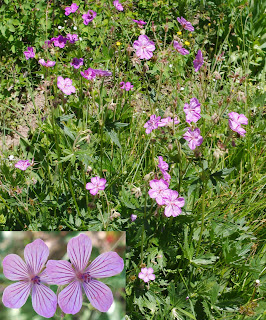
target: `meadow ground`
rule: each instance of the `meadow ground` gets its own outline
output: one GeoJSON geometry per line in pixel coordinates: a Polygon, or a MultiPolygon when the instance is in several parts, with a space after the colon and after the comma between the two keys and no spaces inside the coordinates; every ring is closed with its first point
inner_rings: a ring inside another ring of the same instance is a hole
{"type": "Polygon", "coordinates": [[[1,80],[0,103],[0,228],[4,231],[18,230],[29,231],[127,231],[126,271],[127,319],[207,319],[262,320],[265,315],[265,193],[265,29],[266,25],[264,1],[217,0],[147,1],[76,1],[72,7],[70,1],[34,1],[1,0],[0,17],[4,23],[0,26],[1,80]]]}

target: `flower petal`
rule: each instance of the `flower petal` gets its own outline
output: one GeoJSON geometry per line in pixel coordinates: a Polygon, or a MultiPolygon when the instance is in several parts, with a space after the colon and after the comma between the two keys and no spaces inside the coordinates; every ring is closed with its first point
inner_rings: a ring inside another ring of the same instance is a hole
{"type": "Polygon", "coordinates": [[[4,305],[9,308],[16,308],[14,309],[20,308],[24,305],[27,300],[31,290],[31,287],[30,282],[21,281],[10,285],[4,290],[2,300],[4,305]]]}
{"type": "Polygon", "coordinates": [[[59,293],[58,299],[58,303],[63,312],[67,314],[75,314],[79,312],[82,306],[82,294],[81,285],[79,281],[74,281],[71,283],[59,293]]]}
{"type": "Polygon", "coordinates": [[[90,274],[91,277],[96,278],[101,278],[110,277],[115,275],[121,272],[124,268],[124,262],[122,258],[115,252],[107,252],[98,256],[90,265],[87,269],[86,271],[90,274]]]}
{"type": "Polygon", "coordinates": [[[24,280],[29,279],[28,270],[27,266],[20,256],[19,256],[15,254],[9,254],[4,258],[2,263],[3,265],[3,272],[4,274],[7,279],[15,281],[20,280],[24,280]]]}
{"type": "Polygon", "coordinates": [[[67,249],[68,255],[72,263],[78,271],[83,271],[87,265],[91,254],[92,246],[90,238],[86,235],[84,234],[80,234],[80,235],[71,239],[68,243],[67,249]]]}
{"type": "Polygon", "coordinates": [[[83,281],[83,286],[85,293],[93,307],[97,309],[102,312],[107,312],[111,306],[113,302],[113,296],[112,292],[108,286],[101,282],[93,279],[87,283],[83,281]]]}
{"type": "Polygon", "coordinates": [[[46,318],[50,318],[55,314],[57,306],[57,297],[55,293],[49,288],[41,283],[33,285],[32,290],[32,301],[33,309],[40,315],[46,318]]]}
{"type": "Polygon", "coordinates": [[[26,263],[32,272],[36,275],[40,272],[45,263],[46,262],[49,255],[49,250],[47,246],[44,242],[44,241],[40,239],[36,239],[36,240],[26,246],[24,250],[24,255],[26,263]]]}
{"type": "Polygon", "coordinates": [[[70,263],[71,262],[60,260],[62,261],[50,260],[47,263],[45,272],[46,270],[47,275],[52,282],[54,283],[52,284],[63,285],[68,284],[73,281],[75,277],[75,273],[70,263]]]}

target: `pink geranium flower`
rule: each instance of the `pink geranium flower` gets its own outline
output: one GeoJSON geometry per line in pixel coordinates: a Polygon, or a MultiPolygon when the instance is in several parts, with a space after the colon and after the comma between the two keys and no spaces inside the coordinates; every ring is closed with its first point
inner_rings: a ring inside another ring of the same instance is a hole
{"type": "Polygon", "coordinates": [[[128,91],[132,90],[134,86],[129,82],[124,83],[126,82],[120,82],[120,88],[125,90],[128,91]]]}
{"type": "Polygon", "coordinates": [[[196,123],[201,117],[200,113],[201,111],[201,105],[197,99],[198,98],[193,98],[190,100],[190,104],[186,103],[184,105],[184,111],[186,115],[186,122],[189,123],[193,122],[196,123]]]}
{"type": "Polygon", "coordinates": [[[137,215],[133,214],[131,216],[131,221],[133,222],[137,219],[137,215]]]}
{"type": "Polygon", "coordinates": [[[57,79],[57,85],[60,90],[62,90],[63,93],[67,95],[70,95],[71,93],[75,93],[76,89],[75,88],[72,84],[72,80],[68,78],[65,78],[65,79],[61,76],[60,75],[57,79]]]}
{"type": "Polygon", "coordinates": [[[124,9],[121,3],[119,3],[119,0],[115,0],[114,2],[113,0],[113,4],[117,10],[121,11],[125,10],[124,9]]]}
{"type": "Polygon", "coordinates": [[[88,23],[92,21],[97,15],[97,13],[95,11],[91,10],[90,9],[87,13],[82,15],[83,21],[84,24],[87,25],[88,25],[88,23]]]}
{"type": "Polygon", "coordinates": [[[166,205],[165,210],[164,212],[165,216],[169,217],[171,216],[175,217],[183,212],[179,209],[185,205],[185,201],[184,198],[178,198],[178,192],[173,190],[168,189],[164,194],[164,204],[166,205]]]}
{"type": "Polygon", "coordinates": [[[58,303],[63,312],[67,314],[75,314],[79,312],[82,306],[83,299],[82,294],[82,288],[93,307],[102,312],[107,312],[112,304],[113,302],[113,297],[112,292],[108,286],[94,278],[104,278],[113,276],[120,273],[124,268],[124,260],[115,252],[107,252],[102,254],[90,263],[89,261],[91,253],[92,247],[91,241],[88,236],[84,234],[80,234],[79,236],[73,238],[68,242],[67,249],[68,256],[71,262],[61,260],[61,261],[50,260],[47,264],[47,273],[50,279],[57,285],[68,285],[58,294],[58,303]]]}
{"type": "Polygon", "coordinates": [[[96,76],[95,70],[91,68],[88,68],[88,69],[83,72],[83,71],[80,72],[83,77],[89,80],[91,80],[95,78],[96,76]]]}
{"type": "Polygon", "coordinates": [[[148,192],[149,196],[154,199],[156,200],[156,201],[159,205],[163,205],[165,203],[164,199],[165,191],[168,190],[169,185],[166,181],[162,179],[158,180],[154,179],[149,182],[151,188],[148,192]]]}
{"type": "Polygon", "coordinates": [[[15,167],[23,171],[25,171],[30,165],[31,167],[31,164],[29,160],[19,160],[15,165],[15,167]]]}
{"type": "Polygon", "coordinates": [[[92,195],[96,195],[97,194],[99,190],[103,190],[105,189],[106,179],[96,176],[91,178],[91,182],[86,184],[86,189],[89,190],[92,195]]]}
{"type": "Polygon", "coordinates": [[[46,63],[44,59],[40,59],[38,62],[43,66],[48,67],[52,67],[57,63],[54,61],[47,60],[47,61],[46,63]]]}
{"type": "Polygon", "coordinates": [[[190,53],[189,52],[187,49],[183,48],[183,47],[179,42],[174,40],[173,43],[174,48],[182,55],[186,55],[190,53]]]}
{"type": "Polygon", "coordinates": [[[151,280],[155,280],[155,275],[152,273],[154,272],[153,268],[148,268],[144,267],[146,268],[142,268],[140,273],[139,273],[138,277],[144,281],[145,282],[149,282],[151,280]]]}
{"type": "Polygon", "coordinates": [[[159,169],[161,170],[168,171],[169,166],[167,162],[164,161],[162,156],[159,156],[158,159],[159,163],[158,164],[159,169]]]}
{"type": "Polygon", "coordinates": [[[44,284],[50,283],[46,273],[46,270],[42,271],[49,255],[49,250],[46,244],[40,239],[38,239],[25,246],[24,254],[25,262],[21,259],[21,257],[15,254],[8,254],[3,260],[3,272],[6,278],[13,281],[19,281],[13,284],[12,284],[5,288],[2,299],[4,305],[9,308],[13,308],[17,309],[22,307],[26,302],[31,292],[33,309],[40,315],[46,318],[51,318],[55,313],[57,306],[57,295],[48,287],[44,284]]]}
{"type": "Polygon", "coordinates": [[[26,60],[31,59],[29,58],[34,58],[35,56],[34,48],[33,47],[29,47],[26,49],[28,50],[23,52],[25,56],[26,60]]]}
{"type": "Polygon", "coordinates": [[[168,118],[164,118],[159,121],[158,124],[159,127],[169,126],[173,126],[173,122],[175,124],[178,124],[180,122],[177,118],[176,116],[173,120],[171,117],[166,117],[168,118]]]}
{"type": "Polygon", "coordinates": [[[235,112],[232,112],[228,114],[229,116],[229,125],[231,129],[239,134],[239,135],[244,136],[245,136],[246,131],[241,126],[241,124],[247,125],[248,124],[248,120],[246,116],[243,114],[239,114],[235,112]]]}
{"type": "Polygon", "coordinates": [[[200,68],[203,64],[204,63],[203,56],[201,50],[198,50],[197,54],[194,61],[193,62],[194,68],[196,73],[197,72],[198,72],[200,68]]]}
{"type": "Polygon", "coordinates": [[[136,23],[140,26],[146,25],[148,23],[142,20],[138,20],[132,19],[132,21],[136,23]]]}
{"type": "Polygon", "coordinates": [[[65,15],[67,15],[67,16],[71,13],[73,13],[77,11],[79,7],[76,3],[72,3],[70,7],[66,7],[65,10],[65,15]]]}
{"type": "Polygon", "coordinates": [[[203,137],[200,134],[200,129],[198,128],[196,128],[193,132],[190,127],[185,134],[184,133],[183,138],[189,142],[188,145],[191,150],[194,150],[196,147],[201,145],[203,141],[203,137]]]}
{"type": "Polygon", "coordinates": [[[144,124],[144,128],[146,128],[145,132],[147,133],[145,134],[148,134],[152,132],[152,130],[157,129],[161,118],[160,116],[156,117],[156,115],[151,115],[149,120],[144,124]]]}
{"type": "Polygon", "coordinates": [[[54,37],[50,40],[54,42],[53,43],[55,47],[64,48],[67,42],[67,38],[66,38],[61,35],[57,36],[59,37],[54,37]]]}
{"type": "Polygon", "coordinates": [[[101,76],[99,77],[107,76],[111,76],[112,74],[112,72],[105,70],[97,69],[93,69],[96,75],[101,76]]]}
{"type": "Polygon", "coordinates": [[[67,34],[66,37],[69,42],[73,44],[74,43],[77,41],[78,41],[78,35],[76,34],[67,34]]]}
{"type": "Polygon", "coordinates": [[[180,19],[178,16],[177,20],[182,26],[185,29],[192,32],[194,31],[194,28],[191,23],[182,17],[180,19]]]}
{"type": "Polygon", "coordinates": [[[145,59],[149,60],[153,55],[153,53],[152,53],[155,49],[155,45],[153,41],[152,41],[145,35],[140,35],[138,39],[139,40],[134,41],[133,46],[136,50],[136,55],[141,59],[145,59]]]}
{"type": "Polygon", "coordinates": [[[76,69],[80,68],[83,64],[84,60],[83,58],[73,58],[72,62],[69,64],[72,66],[76,69]]]}

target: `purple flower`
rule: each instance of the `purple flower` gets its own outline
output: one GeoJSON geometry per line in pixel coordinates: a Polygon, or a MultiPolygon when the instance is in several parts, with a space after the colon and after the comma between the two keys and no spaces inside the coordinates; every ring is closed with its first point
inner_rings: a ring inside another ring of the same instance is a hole
{"type": "Polygon", "coordinates": [[[186,55],[190,53],[189,52],[187,49],[183,48],[183,46],[176,41],[174,39],[173,44],[174,48],[182,55],[186,55]]]}
{"type": "Polygon", "coordinates": [[[128,91],[132,90],[134,86],[129,82],[124,83],[126,82],[120,82],[120,88],[122,89],[126,89],[124,90],[128,91]]]}
{"type": "Polygon", "coordinates": [[[178,198],[178,192],[173,190],[167,190],[164,195],[164,204],[166,205],[165,210],[164,212],[165,216],[169,217],[171,216],[175,217],[183,212],[179,209],[185,205],[185,201],[184,198],[178,198]]]}
{"type": "Polygon", "coordinates": [[[197,54],[194,61],[193,62],[194,68],[196,73],[197,72],[198,72],[200,68],[203,64],[204,63],[203,56],[201,50],[198,50],[197,54]]]}
{"type": "Polygon", "coordinates": [[[239,134],[239,135],[244,136],[245,136],[246,131],[241,126],[241,124],[247,125],[248,124],[248,120],[246,116],[243,114],[239,114],[235,112],[232,112],[228,114],[230,119],[229,120],[229,125],[231,129],[239,134]]]}
{"type": "Polygon", "coordinates": [[[196,123],[201,117],[200,113],[201,111],[201,106],[199,102],[196,98],[192,98],[190,101],[190,104],[186,103],[184,105],[184,111],[186,115],[186,122],[189,123],[193,122],[196,123]]]}
{"type": "Polygon", "coordinates": [[[88,69],[83,72],[83,71],[80,72],[83,77],[89,80],[91,80],[95,78],[96,76],[95,70],[91,68],[88,68],[88,69]]]}
{"type": "Polygon", "coordinates": [[[60,90],[62,90],[63,93],[67,95],[70,95],[71,93],[75,93],[76,89],[75,88],[72,84],[72,80],[68,78],[65,78],[65,79],[61,76],[60,75],[57,79],[57,85],[60,90]]]}
{"type": "Polygon", "coordinates": [[[165,191],[168,190],[169,185],[166,181],[162,179],[158,180],[154,179],[149,182],[151,188],[148,192],[148,193],[151,198],[155,198],[156,202],[160,205],[164,205],[164,199],[165,191]]]}
{"type": "Polygon", "coordinates": [[[47,60],[47,61],[46,63],[44,59],[40,59],[38,62],[43,66],[48,67],[52,67],[57,63],[54,61],[47,60]]]}
{"type": "Polygon", "coordinates": [[[132,19],[132,21],[136,23],[140,26],[146,25],[148,23],[142,20],[138,20],[132,19]]]}
{"type": "Polygon", "coordinates": [[[86,189],[89,190],[92,195],[96,195],[97,194],[99,190],[103,190],[105,189],[106,179],[96,176],[91,178],[91,182],[86,184],[86,189]]]}
{"type": "Polygon", "coordinates": [[[156,115],[151,115],[149,120],[144,124],[144,128],[146,128],[145,132],[147,133],[145,134],[148,134],[152,132],[152,130],[157,129],[158,127],[159,122],[161,118],[160,116],[156,117],[156,115]]]}
{"type": "Polygon", "coordinates": [[[187,30],[193,32],[194,30],[194,26],[193,28],[192,24],[182,17],[180,19],[178,16],[177,20],[182,26],[183,28],[187,30]]]}
{"type": "Polygon", "coordinates": [[[71,13],[73,13],[77,11],[79,7],[76,3],[72,3],[70,7],[66,7],[65,10],[65,15],[67,15],[67,16],[71,13]]]}
{"type": "Polygon", "coordinates": [[[113,276],[120,273],[124,268],[124,260],[115,252],[107,252],[100,255],[93,261],[89,264],[92,247],[91,241],[88,236],[84,234],[80,234],[79,236],[73,238],[68,242],[67,249],[68,256],[71,262],[60,260],[62,261],[50,260],[47,264],[47,273],[50,279],[57,285],[68,285],[58,294],[58,303],[63,312],[67,314],[75,314],[79,312],[82,306],[83,299],[82,294],[82,288],[93,307],[102,312],[107,312],[112,304],[113,302],[113,297],[112,292],[108,286],[94,278],[104,278],[113,276]]]}
{"type": "Polygon", "coordinates": [[[57,36],[59,37],[54,37],[50,40],[53,41],[55,47],[57,47],[64,48],[67,42],[67,38],[66,38],[61,35],[57,36]]]}
{"type": "Polygon", "coordinates": [[[200,129],[198,128],[196,128],[193,132],[190,127],[185,134],[184,133],[183,138],[189,142],[188,145],[191,150],[194,150],[196,147],[201,145],[203,141],[203,137],[200,134],[200,129]]]}
{"type": "Polygon", "coordinates": [[[145,282],[149,282],[151,280],[155,280],[155,275],[152,273],[154,272],[153,268],[148,268],[144,267],[146,268],[142,268],[140,273],[139,273],[138,277],[144,281],[145,282]]]}
{"type": "Polygon", "coordinates": [[[164,161],[162,156],[159,156],[158,159],[159,161],[158,166],[161,171],[164,170],[164,171],[168,171],[169,166],[167,162],[164,161]]]}
{"type": "Polygon", "coordinates": [[[34,48],[33,47],[29,47],[26,49],[28,50],[23,52],[26,58],[26,60],[31,59],[29,58],[34,58],[35,56],[34,48]]]}
{"type": "Polygon", "coordinates": [[[49,250],[46,244],[40,239],[38,239],[25,246],[24,254],[25,262],[21,259],[21,257],[15,254],[8,254],[3,260],[3,272],[6,278],[13,281],[19,281],[13,284],[12,284],[5,288],[2,299],[4,305],[9,308],[13,308],[17,309],[22,307],[26,302],[31,292],[33,309],[40,315],[46,318],[51,318],[55,313],[57,306],[57,295],[49,288],[45,284],[51,283],[47,277],[46,270],[42,271],[49,255],[49,250]]]}
{"type": "Polygon", "coordinates": [[[173,126],[173,121],[175,125],[176,124],[177,124],[181,121],[177,120],[177,118],[176,116],[173,120],[171,117],[166,117],[168,118],[164,118],[159,121],[158,126],[160,127],[169,126],[173,126]]]}
{"type": "Polygon", "coordinates": [[[69,42],[73,44],[74,43],[77,41],[78,41],[78,35],[76,34],[67,34],[66,37],[68,41],[69,39],[69,42]]]}
{"type": "Polygon", "coordinates": [[[133,222],[137,219],[137,215],[133,214],[131,216],[131,221],[133,222]]]}
{"type": "Polygon", "coordinates": [[[106,76],[111,76],[112,74],[112,72],[104,70],[98,69],[93,69],[96,75],[101,76],[99,77],[106,76]]]}
{"type": "Polygon", "coordinates": [[[115,0],[114,2],[113,0],[113,4],[117,10],[121,11],[125,10],[124,9],[121,3],[119,3],[119,0],[115,0]]]}
{"type": "Polygon", "coordinates": [[[140,35],[138,38],[138,40],[134,41],[133,46],[136,50],[136,55],[141,59],[145,59],[149,60],[153,55],[153,53],[152,53],[155,49],[155,45],[153,41],[152,41],[145,35],[140,35]]]}
{"type": "Polygon", "coordinates": [[[69,64],[72,66],[76,69],[80,68],[83,64],[84,59],[82,58],[73,58],[72,62],[69,64]]]}
{"type": "Polygon", "coordinates": [[[84,24],[87,25],[88,25],[88,23],[92,21],[97,15],[97,13],[95,11],[91,10],[90,9],[87,13],[82,15],[83,21],[84,24]]]}
{"type": "Polygon", "coordinates": [[[19,160],[15,165],[15,167],[23,171],[25,171],[30,165],[31,167],[31,164],[29,160],[19,160]]]}

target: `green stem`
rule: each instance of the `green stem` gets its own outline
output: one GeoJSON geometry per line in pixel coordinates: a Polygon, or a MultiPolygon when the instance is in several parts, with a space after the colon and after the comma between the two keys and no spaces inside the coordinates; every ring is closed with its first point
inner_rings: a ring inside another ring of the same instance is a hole
{"type": "MultiPolygon", "coordinates": [[[[143,222],[142,230],[141,241],[141,265],[143,262],[143,251],[144,237],[144,233],[145,229],[144,224],[143,222]]],[[[147,205],[147,182],[145,185],[145,201],[144,216],[143,221],[145,222],[146,221],[147,205]]]]}
{"type": "Polygon", "coordinates": [[[202,237],[204,225],[205,206],[205,182],[203,182],[202,197],[202,205],[201,222],[201,226],[199,238],[198,244],[196,252],[196,256],[198,255],[200,248],[202,237]]]}
{"type": "Polygon", "coordinates": [[[80,211],[77,203],[76,198],[74,193],[72,184],[71,180],[70,171],[71,167],[69,165],[68,175],[68,179],[70,191],[75,205],[77,213],[78,213],[79,217],[81,217],[80,211]]]}

